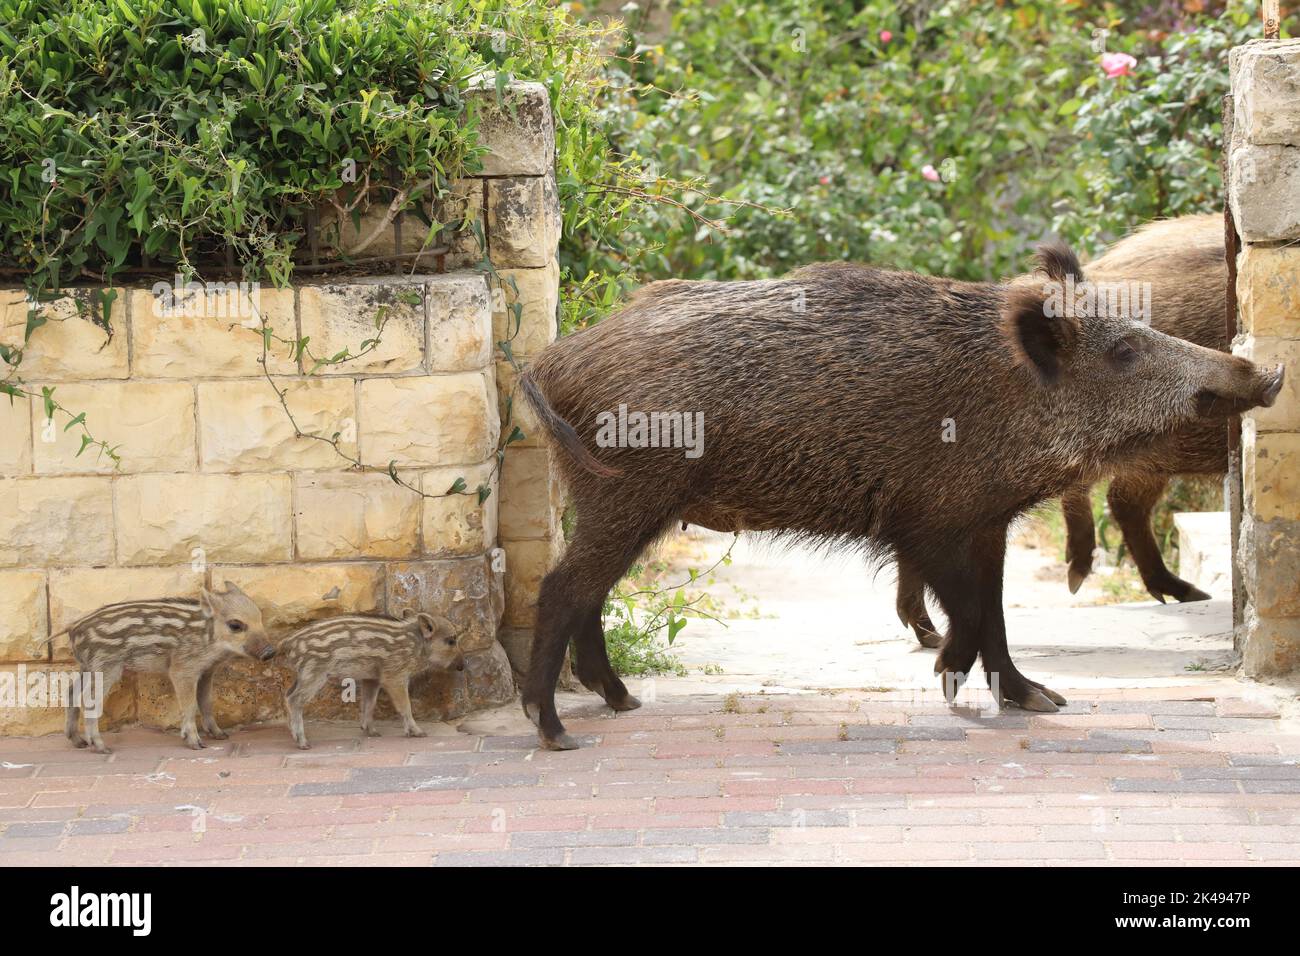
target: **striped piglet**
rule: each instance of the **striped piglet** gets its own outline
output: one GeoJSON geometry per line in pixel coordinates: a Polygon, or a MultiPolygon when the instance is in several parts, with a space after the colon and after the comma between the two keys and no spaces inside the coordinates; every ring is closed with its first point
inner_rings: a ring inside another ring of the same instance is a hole
{"type": "Polygon", "coordinates": [[[86,682],[81,688],[81,698],[68,701],[65,734],[78,747],[90,746],[101,754],[111,753],[100,735],[98,719],[103,703],[124,672],[168,673],[181,709],[181,736],[191,749],[203,749],[196,725],[196,711],[201,715],[205,733],[218,740],[229,736],[217,725],[212,712],[211,689],[214,672],[220,664],[239,655],[268,661],[276,652],[266,635],[259,606],[228,580],[221,591],[202,589],[198,600],[174,598],[125,602],[105,606],[77,620],[67,628],[72,651],[82,673],[102,675],[102,683],[86,682]],[[85,739],[77,732],[80,707],[85,706],[85,739]]]}
{"type": "Polygon", "coordinates": [[[443,618],[408,610],[402,619],[371,615],[342,615],[311,623],[283,639],[278,646],[278,660],[296,671],[296,680],[286,695],[291,734],[300,749],[310,749],[303,726],[303,710],[330,676],[354,679],[360,685],[361,729],[366,736],[380,735],[373,727],[373,713],[380,687],[384,688],[404,722],[406,737],[426,736],[413,719],[409,694],[409,678],[429,669],[464,670],[464,659],[453,626],[443,618]]]}

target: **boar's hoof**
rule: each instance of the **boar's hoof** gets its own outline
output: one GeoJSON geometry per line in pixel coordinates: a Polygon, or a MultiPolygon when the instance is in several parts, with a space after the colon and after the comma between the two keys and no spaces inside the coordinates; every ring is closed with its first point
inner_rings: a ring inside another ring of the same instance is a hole
{"type": "Polygon", "coordinates": [[[225,740],[229,738],[229,734],[222,730],[216,730],[214,731],[210,731],[208,735],[211,739],[218,740],[225,740]]]}
{"type": "Polygon", "coordinates": [[[1202,591],[1190,583],[1170,574],[1167,579],[1147,585],[1147,591],[1163,604],[1166,597],[1172,597],[1180,602],[1186,602],[1210,600],[1210,595],[1202,591]]]}
{"type": "Polygon", "coordinates": [[[940,675],[943,692],[948,703],[954,702],[958,693],[968,678],[968,674],[962,671],[949,669],[937,669],[936,672],[940,675]]]}
{"type": "Polygon", "coordinates": [[[310,744],[305,740],[300,742],[296,742],[296,745],[299,750],[307,750],[311,749],[310,744]]]}
{"type": "Polygon", "coordinates": [[[913,626],[918,642],[923,648],[932,649],[937,649],[943,644],[943,636],[932,630],[924,627],[914,622],[913,626]]]}
{"type": "Polygon", "coordinates": [[[103,755],[112,755],[113,749],[104,744],[100,743],[93,745],[93,748],[96,753],[103,755]]]}
{"type": "Polygon", "coordinates": [[[188,739],[184,742],[189,749],[196,750],[205,749],[206,745],[199,739],[189,740],[188,739]]]}
{"type": "Polygon", "coordinates": [[[636,697],[630,694],[625,693],[621,698],[607,699],[608,706],[615,711],[622,712],[634,710],[641,707],[641,701],[636,697]]]}
{"type": "Polygon", "coordinates": [[[567,733],[562,732],[552,737],[547,737],[539,732],[539,743],[542,749],[557,751],[575,750],[580,748],[579,742],[567,733]]]}
{"type": "Polygon", "coordinates": [[[1068,585],[1071,593],[1077,593],[1082,584],[1086,579],[1091,571],[1091,567],[1084,569],[1078,569],[1072,566],[1068,571],[1068,585]]]}
{"type": "Polygon", "coordinates": [[[1046,689],[1033,686],[1026,686],[1023,690],[1014,692],[1014,696],[1004,693],[1004,700],[1028,711],[1048,713],[1056,712],[1058,708],[1057,704],[1045,694],[1046,689]]]}
{"type": "Polygon", "coordinates": [[[412,730],[408,730],[404,733],[406,737],[422,738],[428,736],[428,733],[421,729],[417,728],[412,730]]]}

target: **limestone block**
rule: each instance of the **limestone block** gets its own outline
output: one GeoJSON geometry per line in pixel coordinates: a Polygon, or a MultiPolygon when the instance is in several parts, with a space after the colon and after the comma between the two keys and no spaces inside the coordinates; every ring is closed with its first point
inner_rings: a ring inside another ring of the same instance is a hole
{"type": "Polygon", "coordinates": [[[186,564],[192,561],[223,562],[250,562],[290,560],[291,554],[291,481],[288,475],[148,475],[128,477],[116,480],[117,554],[119,565],[186,564]]]}
{"type": "MultiPolygon", "coordinates": [[[[319,375],[355,375],[359,373],[400,373],[421,369],[424,363],[425,319],[422,283],[417,280],[377,278],[349,280],[345,283],[305,285],[298,290],[301,335],[309,340],[307,349],[315,359],[331,359],[346,350],[357,358],[336,365],[319,367],[319,375]],[[371,350],[365,351],[378,334],[380,343],[371,350]],[[376,324],[383,318],[382,333],[376,324]]],[[[303,371],[313,372],[314,361],[304,354],[303,371]]]]}
{"type": "MultiPolygon", "coordinates": [[[[58,633],[86,615],[106,605],[127,601],[163,598],[197,598],[204,581],[203,567],[187,563],[168,567],[118,568],[72,568],[51,570],[49,582],[49,611],[52,631],[58,633]]],[[[67,637],[59,637],[53,643],[54,660],[71,660],[67,637]]],[[[213,583],[219,588],[222,582],[218,579],[213,583]]]]}
{"type": "MultiPolygon", "coordinates": [[[[233,658],[218,667],[213,680],[213,702],[214,716],[218,724],[227,731],[257,721],[283,721],[285,716],[283,694],[293,680],[289,672],[271,663],[263,663],[241,658],[233,658]]],[[[169,730],[178,730],[180,722],[180,708],[169,679],[165,674],[137,674],[137,719],[142,725],[169,730]]],[[[232,742],[217,742],[217,746],[231,747],[232,742]]],[[[210,742],[201,727],[199,735],[210,742]]]]}
{"type": "Polygon", "coordinates": [[[445,225],[433,241],[448,248],[445,264],[447,270],[478,266],[486,256],[483,239],[486,235],[486,224],[484,214],[484,181],[476,178],[455,180],[446,194],[434,201],[431,219],[445,225]]]}
{"type": "Polygon", "coordinates": [[[300,474],[295,476],[295,515],[298,559],[313,560],[348,559],[361,557],[378,558],[401,558],[414,556],[419,548],[421,498],[415,492],[392,481],[386,474],[345,472],[300,474]]]}
{"type": "Polygon", "coordinates": [[[1245,509],[1258,520],[1266,522],[1276,519],[1300,520],[1300,435],[1284,433],[1262,433],[1257,431],[1248,418],[1243,424],[1243,484],[1245,509]]]}
{"type": "MultiPolygon", "coordinates": [[[[68,665],[29,663],[0,664],[0,736],[63,734],[66,695],[73,686],[71,678],[75,671],[68,665]]],[[[100,721],[100,729],[113,729],[135,718],[135,683],[132,675],[127,675],[107,696],[100,721]]]]}
{"type": "Polygon", "coordinates": [[[483,275],[475,272],[432,277],[426,287],[429,324],[428,365],[431,372],[471,371],[483,368],[491,362],[493,344],[491,312],[487,284],[483,275]]]}
{"type": "MultiPolygon", "coordinates": [[[[536,269],[500,269],[501,285],[492,291],[494,344],[509,339],[514,356],[519,358],[534,356],[556,339],[558,333],[559,267],[556,259],[551,259],[546,266],[536,269]],[[517,321],[511,307],[516,303],[522,304],[522,311],[517,321]]],[[[498,357],[504,357],[498,348],[498,357]]]]}
{"type": "Polygon", "coordinates": [[[1263,145],[1259,146],[1237,142],[1230,151],[1230,204],[1238,230],[1244,242],[1287,241],[1300,238],[1300,146],[1263,145]]]}
{"type": "Polygon", "coordinates": [[[407,608],[443,616],[461,631],[460,646],[467,653],[484,649],[493,644],[500,619],[499,577],[493,573],[487,556],[457,559],[401,563],[389,565],[387,588],[389,613],[397,617],[407,608]]]}
{"type": "Polygon", "coordinates": [[[47,421],[43,402],[31,402],[34,469],[37,474],[99,474],[189,471],[195,468],[194,388],[188,383],[150,383],[131,381],[60,385],[53,395],[73,416],[85,412],[85,425],[92,437],[115,448],[122,461],[119,469],[101,449],[89,445],[81,452],[84,432],[78,425],[68,429],[69,420],[61,415],[47,421]]]}
{"type": "Polygon", "coordinates": [[[1300,617],[1300,534],[1300,522],[1281,519],[1260,522],[1247,517],[1243,520],[1239,552],[1239,562],[1250,601],[1257,614],[1265,618],[1300,617]]]}
{"type": "Polygon", "coordinates": [[[26,398],[16,398],[11,401],[8,396],[0,396],[0,477],[10,477],[30,474],[32,467],[31,399],[26,398]]]}
{"type": "Polygon", "coordinates": [[[508,435],[517,426],[523,434],[523,438],[511,443],[510,448],[529,447],[546,447],[546,436],[531,404],[517,387],[517,374],[512,364],[506,361],[497,361],[496,366],[496,381],[498,397],[498,409],[502,430],[508,435]]]}
{"type": "Polygon", "coordinates": [[[1281,339],[1250,336],[1234,346],[1233,352],[1263,366],[1272,368],[1281,362],[1287,370],[1283,386],[1273,406],[1268,408],[1254,408],[1247,413],[1247,418],[1252,421],[1258,431],[1300,431],[1300,339],[1281,339]]]}
{"type": "Polygon", "coordinates": [[[535,625],[537,598],[542,580],[558,558],[562,546],[558,538],[506,541],[501,542],[507,556],[507,569],[505,577],[505,626],[529,629],[535,625]]]}
{"type": "Polygon", "coordinates": [[[501,645],[494,641],[487,649],[466,656],[465,676],[470,709],[475,709],[501,705],[513,699],[515,692],[515,684],[510,661],[501,645]]]}
{"type": "Polygon", "coordinates": [[[487,180],[487,213],[492,264],[499,268],[533,268],[545,266],[556,254],[560,237],[561,219],[553,173],[538,177],[514,177],[487,180]]]}
{"type": "Polygon", "coordinates": [[[46,576],[43,571],[8,570],[0,572],[0,661],[10,662],[27,661],[44,661],[48,659],[48,646],[38,646],[49,634],[46,592],[46,576]]]}
{"type": "Polygon", "coordinates": [[[502,470],[501,537],[510,540],[545,537],[558,533],[560,514],[563,507],[558,481],[547,449],[511,446],[507,449],[502,470]]]}
{"type": "MultiPolygon", "coordinates": [[[[98,298],[102,290],[82,289],[42,305],[42,316],[48,321],[35,330],[25,349],[21,367],[26,380],[68,381],[91,379],[121,379],[128,377],[127,295],[120,289],[113,290],[116,296],[109,305],[107,321],[98,298]]],[[[10,347],[22,347],[27,323],[28,301],[24,290],[0,290],[0,343],[10,347]]]]}
{"type": "Polygon", "coordinates": [[[1295,673],[1300,667],[1300,618],[1261,618],[1248,606],[1242,628],[1246,636],[1241,645],[1243,650],[1242,670],[1246,677],[1268,677],[1295,673]]]}
{"type": "Polygon", "coordinates": [[[494,458],[486,462],[468,467],[456,466],[425,472],[422,477],[422,491],[427,497],[423,499],[423,548],[426,555],[440,557],[482,554],[496,544],[498,507],[501,499],[494,458]],[[485,484],[491,492],[481,504],[476,490],[485,484]],[[450,491],[459,479],[466,486],[463,494],[450,491]]]}
{"type": "Polygon", "coordinates": [[[479,119],[479,142],[488,147],[488,153],[482,157],[482,176],[542,176],[553,167],[555,147],[554,127],[547,91],[541,83],[512,82],[498,101],[494,76],[485,76],[467,94],[471,110],[479,119]]]}
{"type": "Polygon", "coordinates": [[[1259,145],[1279,144],[1300,145],[1300,40],[1291,39],[1280,41],[1251,41],[1230,51],[1230,66],[1234,113],[1234,135],[1249,143],[1259,145]]]}
{"type": "Polygon", "coordinates": [[[422,377],[371,379],[360,382],[360,448],[362,461],[382,466],[395,461],[398,466],[479,463],[495,452],[499,427],[495,398],[488,373],[468,372],[422,377]]]}
{"type": "Polygon", "coordinates": [[[276,388],[284,392],[289,409],[304,437],[298,437],[272,385],[263,379],[199,383],[198,390],[200,438],[199,442],[202,470],[211,472],[349,468],[356,453],[357,426],[354,385],[352,379],[334,378],[274,379],[276,388]],[[327,442],[306,436],[329,439],[337,435],[341,454],[327,442]]]}
{"type": "Polygon", "coordinates": [[[106,477],[49,477],[0,480],[0,567],[11,566],[43,567],[63,565],[104,565],[112,562],[114,553],[114,509],[112,480],[106,477]]]}
{"type": "Polygon", "coordinates": [[[1237,286],[1241,332],[1261,337],[1300,339],[1300,247],[1275,247],[1247,245],[1239,256],[1237,286]]]}
{"type": "Polygon", "coordinates": [[[230,580],[247,593],[262,609],[264,622],[275,641],[307,623],[340,614],[359,613],[384,613],[384,565],[377,562],[350,562],[329,564],[226,567],[214,569],[213,580],[230,580]]]}
{"type": "Polygon", "coordinates": [[[263,375],[263,320],[274,335],[267,347],[267,366],[273,374],[293,375],[299,370],[292,356],[292,343],[297,339],[294,289],[263,288],[256,284],[210,283],[201,290],[135,290],[132,294],[132,372],[135,377],[197,379],[212,377],[251,377],[263,375]]]}

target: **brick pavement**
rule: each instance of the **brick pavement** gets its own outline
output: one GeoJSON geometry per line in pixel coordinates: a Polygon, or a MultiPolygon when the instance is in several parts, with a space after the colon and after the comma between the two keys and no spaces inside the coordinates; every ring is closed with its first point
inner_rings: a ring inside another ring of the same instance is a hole
{"type": "Polygon", "coordinates": [[[428,738],[357,738],[354,724],[309,724],[314,750],[297,752],[282,725],[247,728],[202,752],[187,751],[172,734],[136,729],[106,737],[117,752],[107,757],[71,749],[61,737],[0,740],[0,864],[363,864],[367,865],[892,863],[931,864],[1295,864],[1300,862],[1300,729],[1280,720],[1274,710],[1233,697],[1194,700],[1205,688],[1092,692],[1053,716],[1006,710],[998,716],[863,693],[796,696],[695,697],[653,703],[632,714],[565,717],[586,747],[566,754],[536,751],[531,737],[462,734],[445,726],[428,738]]]}

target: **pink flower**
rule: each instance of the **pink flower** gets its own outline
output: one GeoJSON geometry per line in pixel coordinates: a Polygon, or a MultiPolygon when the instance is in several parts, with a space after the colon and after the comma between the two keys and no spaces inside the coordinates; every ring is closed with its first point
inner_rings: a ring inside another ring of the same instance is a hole
{"type": "Polygon", "coordinates": [[[926,164],[921,171],[923,177],[928,181],[935,182],[940,180],[940,175],[933,165],[926,164]]]}
{"type": "Polygon", "coordinates": [[[879,37],[880,41],[884,44],[890,43],[892,39],[892,32],[888,30],[880,30],[879,37]]]}
{"type": "Polygon", "coordinates": [[[1107,77],[1112,79],[1133,74],[1133,69],[1137,64],[1136,59],[1127,53],[1103,53],[1100,59],[1101,65],[1107,77]]]}
{"type": "Polygon", "coordinates": [[[819,179],[820,184],[825,186],[831,184],[831,177],[827,176],[821,176],[819,179]]]}

